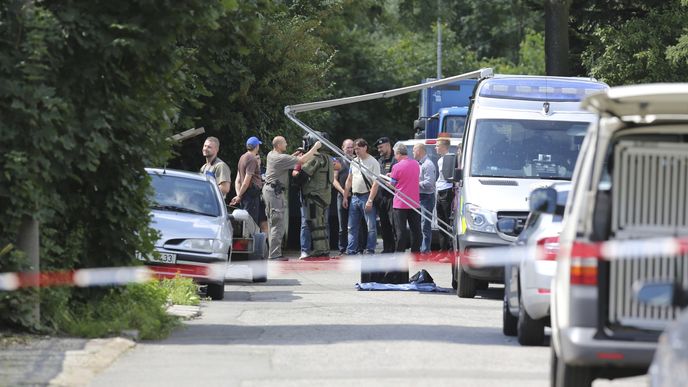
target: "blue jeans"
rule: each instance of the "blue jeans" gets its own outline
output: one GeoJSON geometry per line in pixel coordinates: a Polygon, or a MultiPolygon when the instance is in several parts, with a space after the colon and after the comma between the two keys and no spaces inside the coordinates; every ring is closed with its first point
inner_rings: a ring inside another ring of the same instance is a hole
{"type": "MultiPolygon", "coordinates": [[[[431,251],[432,235],[432,221],[421,217],[422,241],[420,251],[423,253],[431,251]]],[[[426,194],[420,193],[420,204],[422,209],[424,209],[423,214],[432,217],[435,206],[435,194],[426,194]]]]}
{"type": "Polygon", "coordinates": [[[369,196],[368,194],[356,195],[355,193],[351,198],[349,205],[348,236],[347,254],[355,254],[357,249],[358,243],[359,228],[362,218],[365,218],[366,225],[368,229],[366,248],[365,253],[374,253],[377,239],[376,228],[376,211],[374,205],[370,211],[366,211],[365,206],[369,196]]]}

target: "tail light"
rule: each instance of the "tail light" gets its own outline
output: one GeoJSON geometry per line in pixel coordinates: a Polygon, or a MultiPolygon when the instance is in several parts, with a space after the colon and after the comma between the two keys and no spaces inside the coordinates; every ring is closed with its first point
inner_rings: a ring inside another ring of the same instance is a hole
{"type": "Polygon", "coordinates": [[[435,139],[429,139],[425,141],[425,144],[428,145],[432,145],[436,144],[437,140],[435,139]]]}
{"type": "Polygon", "coordinates": [[[555,261],[559,250],[559,237],[557,236],[555,237],[546,237],[538,240],[536,244],[539,250],[538,259],[543,260],[551,261],[555,261]]]}
{"type": "Polygon", "coordinates": [[[592,286],[597,285],[597,257],[571,257],[570,278],[571,285],[583,285],[592,286]]]}
{"type": "Polygon", "coordinates": [[[249,250],[251,246],[251,239],[234,239],[232,242],[232,251],[249,251],[249,250]]]}

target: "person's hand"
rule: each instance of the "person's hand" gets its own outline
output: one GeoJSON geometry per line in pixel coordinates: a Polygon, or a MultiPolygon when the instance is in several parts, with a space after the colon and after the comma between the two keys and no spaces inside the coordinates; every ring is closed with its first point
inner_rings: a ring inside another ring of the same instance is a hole
{"type": "Polygon", "coordinates": [[[300,171],[296,170],[292,170],[292,177],[295,177],[299,175],[300,171]]]}
{"type": "Polygon", "coordinates": [[[313,146],[316,150],[320,149],[322,147],[322,143],[320,141],[316,141],[316,142],[313,146]]]}
{"type": "Polygon", "coordinates": [[[241,197],[237,195],[230,201],[230,206],[235,206],[240,203],[241,199],[241,197]]]}
{"type": "Polygon", "coordinates": [[[365,207],[365,211],[370,212],[372,209],[373,205],[373,201],[370,199],[368,200],[367,201],[365,207]]]}
{"type": "Polygon", "coordinates": [[[348,203],[348,199],[345,195],[342,200],[342,207],[346,209],[348,209],[349,204],[348,203]]]}

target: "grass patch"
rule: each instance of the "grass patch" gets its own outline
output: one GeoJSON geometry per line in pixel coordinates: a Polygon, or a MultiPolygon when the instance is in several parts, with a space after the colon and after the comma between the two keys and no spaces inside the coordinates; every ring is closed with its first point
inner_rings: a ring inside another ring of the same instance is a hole
{"type": "Polygon", "coordinates": [[[184,278],[178,275],[174,278],[170,279],[164,279],[160,281],[160,286],[167,292],[167,299],[169,303],[179,305],[200,305],[200,298],[198,294],[198,285],[195,284],[191,278],[184,278]]]}
{"type": "Polygon", "coordinates": [[[178,317],[167,314],[166,309],[172,303],[182,303],[189,305],[198,304],[200,300],[197,294],[197,288],[191,279],[181,278],[175,278],[167,280],[128,285],[122,288],[113,288],[104,297],[83,303],[72,303],[60,313],[56,321],[58,330],[74,336],[91,338],[98,337],[116,336],[125,330],[138,330],[140,339],[161,339],[167,337],[172,330],[181,323],[178,317]]]}

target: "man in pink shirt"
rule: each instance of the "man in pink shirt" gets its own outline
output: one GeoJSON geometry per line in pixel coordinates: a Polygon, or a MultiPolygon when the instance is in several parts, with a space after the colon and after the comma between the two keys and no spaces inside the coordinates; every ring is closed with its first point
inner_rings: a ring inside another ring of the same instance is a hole
{"type": "Polygon", "coordinates": [[[422,237],[420,219],[420,201],[419,186],[420,164],[415,160],[408,157],[408,151],[405,145],[401,143],[397,143],[394,147],[394,153],[397,163],[393,166],[390,174],[391,182],[396,188],[396,193],[393,200],[393,207],[394,225],[396,229],[397,238],[395,251],[399,252],[403,252],[406,247],[407,222],[410,232],[411,252],[419,252],[422,237]]]}

